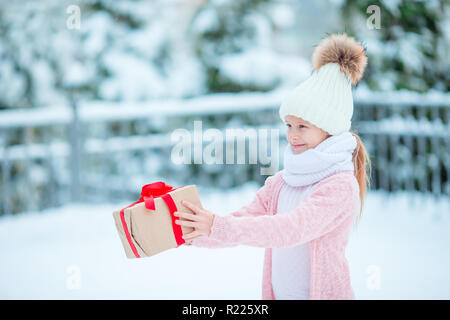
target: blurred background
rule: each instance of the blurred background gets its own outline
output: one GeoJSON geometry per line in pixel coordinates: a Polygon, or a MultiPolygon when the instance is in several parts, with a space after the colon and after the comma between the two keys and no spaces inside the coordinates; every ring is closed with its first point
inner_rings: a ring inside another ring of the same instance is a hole
{"type": "MultiPolygon", "coordinates": [[[[284,96],[312,73],[311,56],[316,45],[330,33],[345,32],[365,44],[369,61],[363,80],[354,88],[354,111],[351,129],[360,135],[372,160],[371,184],[361,223],[352,233],[347,252],[356,299],[450,299],[450,232],[450,94],[450,1],[275,0],[249,0],[55,1],[7,1],[0,4],[0,299],[140,298],[145,299],[260,299],[263,248],[241,246],[231,249],[176,248],[147,259],[126,260],[112,218],[112,212],[138,200],[141,186],[158,180],[176,186],[196,183],[205,208],[224,216],[250,202],[267,177],[260,172],[266,164],[176,164],[171,161],[172,131],[182,128],[192,131],[194,120],[202,120],[203,129],[279,129],[280,164],[286,138],[277,110],[284,96]],[[181,262],[185,262],[193,276],[186,279],[172,279],[181,262]]],[[[257,143],[250,137],[242,137],[247,145],[257,143]]],[[[236,147],[225,142],[225,151],[236,147]]]]}

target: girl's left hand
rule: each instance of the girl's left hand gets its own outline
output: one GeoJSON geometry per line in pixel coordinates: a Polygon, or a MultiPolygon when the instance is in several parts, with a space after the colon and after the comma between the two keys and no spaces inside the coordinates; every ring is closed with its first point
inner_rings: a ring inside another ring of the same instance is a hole
{"type": "Polygon", "coordinates": [[[174,214],[176,216],[185,219],[189,221],[185,221],[178,219],[174,222],[180,225],[192,227],[196,230],[190,233],[183,236],[183,240],[187,241],[200,235],[210,235],[211,229],[214,219],[215,215],[214,214],[191,203],[182,199],[181,203],[188,208],[194,212],[194,214],[185,212],[176,211],[174,214]]]}

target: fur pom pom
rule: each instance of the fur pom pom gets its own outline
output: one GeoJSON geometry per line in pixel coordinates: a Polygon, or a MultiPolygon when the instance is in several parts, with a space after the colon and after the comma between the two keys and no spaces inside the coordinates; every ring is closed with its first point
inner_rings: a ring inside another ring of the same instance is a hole
{"type": "Polygon", "coordinates": [[[354,38],[348,36],[345,34],[333,34],[322,40],[314,51],[312,61],[313,59],[313,67],[315,71],[324,65],[330,63],[336,63],[340,65],[341,71],[350,76],[353,86],[357,84],[363,75],[367,62],[366,50],[360,43],[356,42],[354,38]]]}

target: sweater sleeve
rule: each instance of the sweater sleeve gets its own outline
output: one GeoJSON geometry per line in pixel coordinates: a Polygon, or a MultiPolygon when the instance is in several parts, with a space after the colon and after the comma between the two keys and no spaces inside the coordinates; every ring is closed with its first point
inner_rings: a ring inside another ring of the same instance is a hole
{"type": "Polygon", "coordinates": [[[320,237],[334,229],[350,215],[354,214],[353,208],[357,196],[357,182],[349,179],[331,176],[318,183],[316,188],[307,199],[289,213],[279,215],[249,216],[242,217],[226,216],[216,216],[211,231],[210,238],[230,244],[239,244],[267,248],[274,248],[289,247],[301,244],[320,237]]]}
{"type": "MultiPolygon", "coordinates": [[[[268,202],[270,198],[268,195],[270,195],[274,176],[269,176],[265,181],[265,183],[256,193],[252,201],[238,210],[228,215],[227,217],[237,218],[248,217],[250,216],[253,217],[261,216],[267,214],[268,206],[268,202]]],[[[239,243],[230,243],[223,238],[221,239],[215,239],[210,236],[203,236],[192,240],[190,244],[188,242],[187,245],[193,245],[199,247],[214,248],[218,248],[233,247],[239,245],[239,243]]],[[[216,215],[214,220],[222,216],[216,215]]]]}

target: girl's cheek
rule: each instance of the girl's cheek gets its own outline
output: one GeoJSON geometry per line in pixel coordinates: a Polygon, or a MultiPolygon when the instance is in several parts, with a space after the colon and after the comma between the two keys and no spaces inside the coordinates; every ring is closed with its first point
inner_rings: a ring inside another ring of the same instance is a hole
{"type": "Polygon", "coordinates": [[[292,129],[289,131],[288,132],[289,137],[293,137],[297,136],[297,138],[300,134],[300,132],[299,134],[300,130],[292,130],[292,129]]]}
{"type": "Polygon", "coordinates": [[[286,135],[288,141],[289,139],[289,141],[293,138],[293,134],[290,132],[289,131],[286,135]]]}
{"type": "Polygon", "coordinates": [[[286,132],[286,137],[289,138],[291,137],[291,132],[289,127],[286,132]]]}

